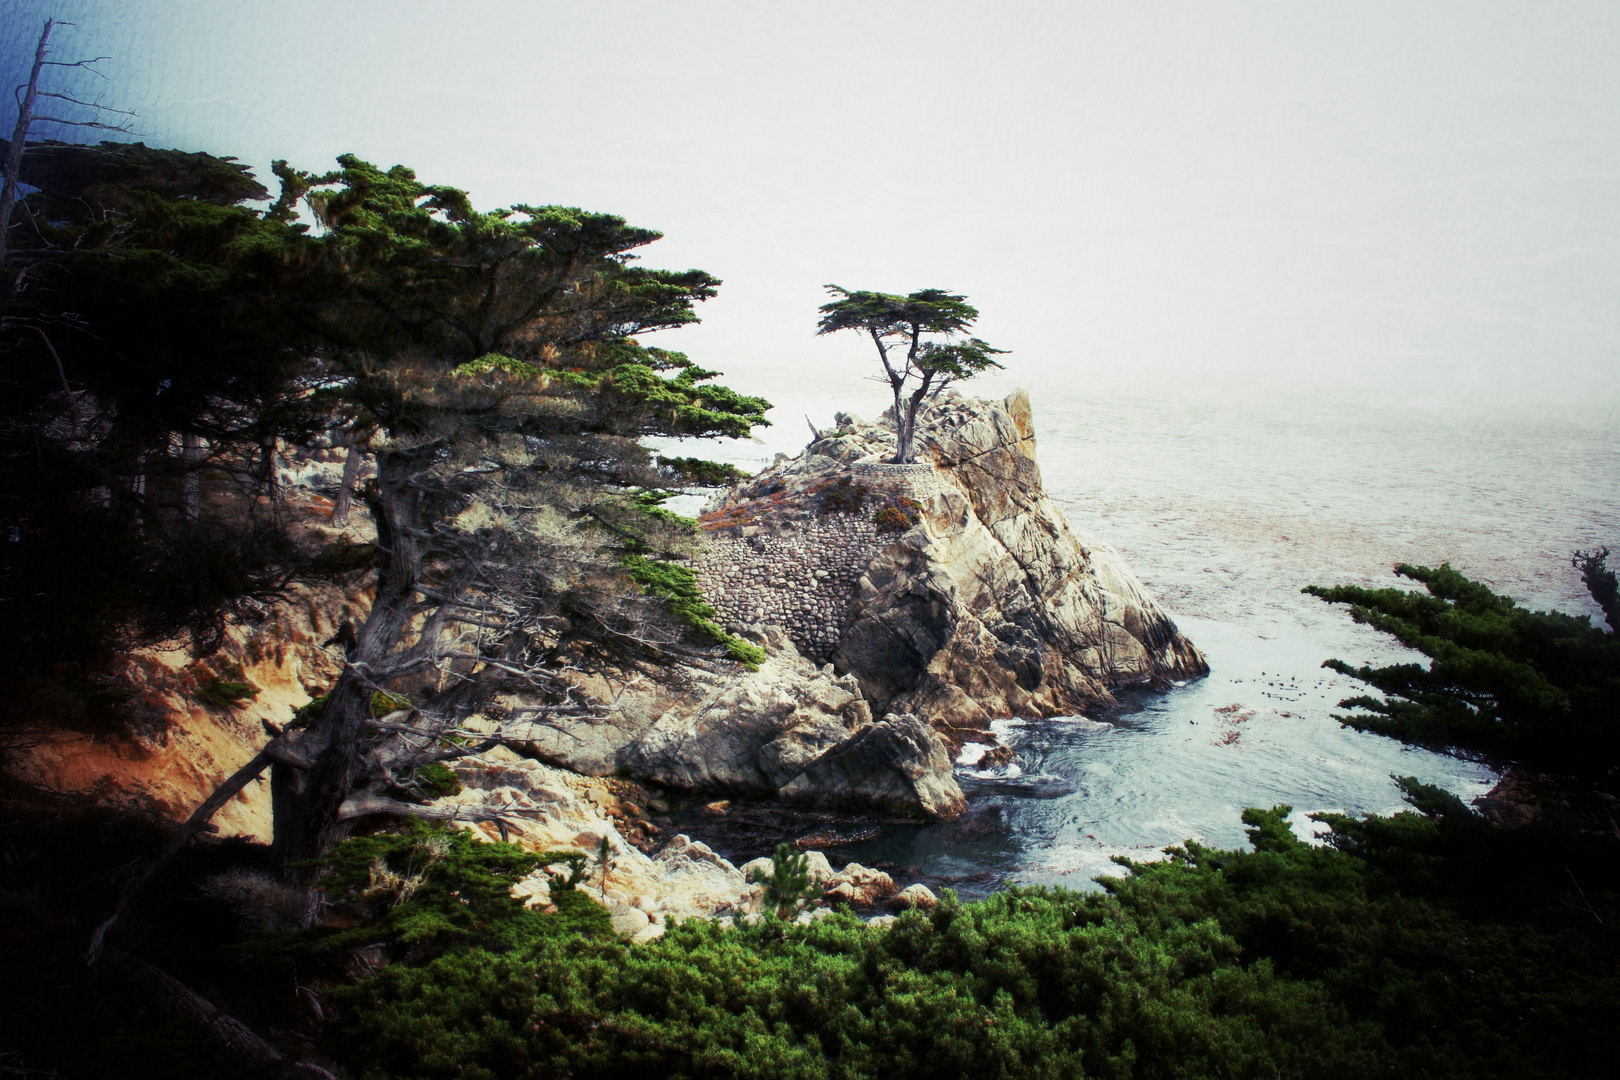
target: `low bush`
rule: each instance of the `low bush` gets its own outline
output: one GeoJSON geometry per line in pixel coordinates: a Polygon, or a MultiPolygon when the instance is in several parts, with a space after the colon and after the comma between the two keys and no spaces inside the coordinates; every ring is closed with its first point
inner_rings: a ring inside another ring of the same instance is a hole
{"type": "Polygon", "coordinates": [[[553,937],[574,938],[612,933],[608,916],[602,908],[572,887],[579,875],[554,883],[551,898],[558,912],[544,915],[511,895],[512,887],[542,864],[572,861],[573,853],[534,854],[510,843],[480,842],[466,831],[413,820],[403,831],[351,838],[338,843],[312,865],[329,908],[337,913],[323,926],[292,934],[266,934],[257,939],[259,949],[334,961],[352,947],[379,943],[391,946],[396,957],[417,964],[451,951],[472,948],[500,952],[553,937]]]}
{"type": "MultiPolygon", "coordinates": [[[[909,911],[885,931],[843,912],[805,926],[769,917],[746,929],[689,921],[647,945],[629,946],[608,937],[536,936],[505,949],[466,948],[421,965],[394,965],[361,987],[340,991],[343,1020],[333,1044],[360,1077],[673,1077],[1362,1077],[1599,1076],[1607,1066],[1605,1020],[1619,1004],[1614,933],[1592,919],[1554,913],[1551,924],[1476,911],[1447,881],[1459,864],[1482,858],[1508,869],[1513,853],[1485,849],[1435,790],[1407,783],[1415,810],[1385,818],[1321,817],[1333,830],[1325,847],[1303,843],[1289,831],[1286,806],[1245,812],[1254,851],[1226,851],[1189,843],[1162,862],[1133,865],[1102,894],[1016,887],[967,905],[948,891],[936,911],[909,911]],[[1395,836],[1429,862],[1420,868],[1380,858],[1395,836]]],[[[1613,892],[1598,893],[1597,908],[1613,913],[1613,892]]]]}
{"type": "Polygon", "coordinates": [[[823,515],[837,513],[857,513],[862,509],[870,495],[869,489],[863,485],[854,483],[848,475],[812,488],[811,493],[820,497],[820,510],[823,515]]]}
{"type": "Polygon", "coordinates": [[[247,682],[214,677],[198,686],[193,695],[198,701],[216,708],[232,708],[242,701],[254,699],[259,691],[257,687],[247,682]]]}

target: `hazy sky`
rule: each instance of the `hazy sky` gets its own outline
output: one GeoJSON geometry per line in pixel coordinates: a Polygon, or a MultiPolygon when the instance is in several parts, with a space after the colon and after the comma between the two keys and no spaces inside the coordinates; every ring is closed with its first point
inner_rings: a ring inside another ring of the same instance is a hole
{"type": "Polygon", "coordinates": [[[868,373],[868,345],[811,336],[823,282],[900,292],[933,285],[965,293],[982,311],[981,336],[1011,350],[1009,381],[1041,384],[1133,379],[1150,385],[1257,382],[1368,387],[1499,402],[1620,400],[1620,3],[955,3],[275,2],[21,2],[0,5],[6,71],[21,79],[40,22],[49,14],[79,24],[59,33],[59,59],[107,53],[105,99],[139,113],[137,134],[150,144],[236,155],[266,177],[273,156],[319,171],[344,151],[470,190],[479,206],[552,202],[614,212],[667,234],[643,253],[648,265],[703,268],[726,280],[702,323],[665,341],[758,393],[823,396],[868,373]]]}

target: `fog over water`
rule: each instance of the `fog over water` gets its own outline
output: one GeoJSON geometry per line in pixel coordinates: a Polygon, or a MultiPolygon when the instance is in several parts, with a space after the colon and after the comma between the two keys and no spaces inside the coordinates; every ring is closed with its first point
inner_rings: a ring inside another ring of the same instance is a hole
{"type": "Polygon", "coordinates": [[[840,408],[871,417],[886,405],[862,340],[812,335],[824,283],[897,292],[944,286],[981,308],[980,336],[1010,352],[1007,371],[966,389],[998,396],[1021,384],[1032,390],[1044,480],[1076,528],[1116,546],[1212,660],[1211,677],[1092,723],[1010,726],[1022,776],[967,777],[977,810],[962,825],[885,838],[866,852],[978,891],[1005,877],[1082,884],[1116,852],[1140,853],[1189,836],[1235,844],[1241,807],[1287,800],[1299,809],[1388,810],[1399,804],[1389,773],[1412,773],[1474,795],[1492,779],[1484,770],[1339,729],[1330,714],[1349,686],[1319,669],[1322,658],[1389,659],[1390,646],[1298,589],[1309,583],[1386,582],[1391,563],[1447,561],[1536,606],[1592,612],[1567,561],[1572,548],[1620,544],[1620,6],[1609,2],[1261,3],[660,3],[655,0],[227,5],[191,0],[16,0],[0,8],[0,63],[23,74],[42,20],[60,17],[59,59],[104,55],[105,81],[61,71],[59,88],[138,112],[135,135],[150,144],[238,156],[266,179],[274,157],[318,172],[344,151],[470,191],[478,207],[547,202],[616,213],[667,235],[642,253],[647,266],[702,267],[726,281],[697,326],[652,336],[778,406],[760,440],[704,450],[752,467],[798,448],[840,408]]]}

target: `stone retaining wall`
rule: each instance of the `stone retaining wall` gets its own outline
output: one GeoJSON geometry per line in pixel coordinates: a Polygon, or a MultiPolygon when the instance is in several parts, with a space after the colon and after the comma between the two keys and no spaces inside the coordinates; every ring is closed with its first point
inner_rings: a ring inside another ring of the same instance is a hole
{"type": "Polygon", "coordinates": [[[707,552],[692,563],[702,593],[715,608],[722,625],[733,628],[755,623],[772,623],[783,627],[801,653],[819,663],[829,661],[847,625],[848,612],[858,578],[891,537],[878,535],[869,512],[831,514],[787,531],[756,527],[710,534],[707,552]]]}
{"type": "Polygon", "coordinates": [[[908,497],[921,502],[939,493],[944,483],[936,467],[926,463],[899,465],[884,463],[857,463],[848,467],[854,483],[862,484],[872,491],[908,497]]]}

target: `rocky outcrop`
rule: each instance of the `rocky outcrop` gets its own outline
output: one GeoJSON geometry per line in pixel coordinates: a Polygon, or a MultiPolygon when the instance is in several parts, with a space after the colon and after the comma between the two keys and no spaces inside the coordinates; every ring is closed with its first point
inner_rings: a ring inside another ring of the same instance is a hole
{"type": "Polygon", "coordinates": [[[681,790],[785,797],[912,817],[952,816],[965,805],[945,742],[929,727],[910,718],[890,718],[876,724],[856,678],[808,661],[779,627],[755,627],[752,635],[767,648],[767,660],[755,671],[688,671],[680,685],[641,678],[622,685],[599,674],[577,676],[579,693],[592,700],[612,703],[599,716],[535,723],[520,730],[528,751],[541,759],[587,775],[623,774],[681,790]]]}
{"type": "Polygon", "coordinates": [[[965,809],[965,799],[952,774],[951,757],[944,742],[929,724],[910,714],[896,714],[861,729],[855,735],[822,754],[780,790],[786,796],[827,804],[858,807],[871,806],[904,813],[916,808],[928,817],[951,818],[965,809]]]}
{"type": "Polygon", "coordinates": [[[535,755],[585,774],[627,774],[686,791],[772,795],[839,808],[927,817],[952,817],[966,805],[952,773],[951,753],[964,741],[994,742],[985,734],[993,717],[1067,715],[1110,700],[1113,686],[1189,677],[1207,670],[1202,658],[1109,547],[1073,532],[1042,489],[1027,396],[1020,391],[999,404],[952,398],[925,415],[917,440],[919,464],[892,466],[893,432],[841,415],[839,429],[724,496],[703,519],[708,552],[695,563],[701,588],[730,629],[765,646],[769,658],[756,672],[685,671],[678,681],[616,683],[606,675],[580,675],[581,697],[610,704],[597,718],[533,724],[526,736],[535,755]]]}
{"type": "Polygon", "coordinates": [[[952,397],[936,404],[919,425],[916,465],[892,466],[893,430],[840,414],[838,429],[726,495],[702,520],[710,535],[710,554],[698,569],[705,594],[736,629],[774,617],[804,650],[831,657],[836,670],[852,676],[873,712],[922,715],[954,744],[998,716],[1060,716],[1110,701],[1115,687],[1192,677],[1208,671],[1205,661],[1109,546],[1072,530],[1041,485],[1028,395],[1019,390],[1000,403],[952,397]],[[857,575],[847,563],[865,563],[857,575]]]}
{"type": "MultiPolygon", "coordinates": [[[[470,818],[499,811],[510,840],[536,851],[578,851],[589,859],[583,891],[607,909],[615,931],[637,942],[657,938],[672,921],[754,914],[760,912],[764,889],[750,880],[756,870],[770,874],[771,859],[759,858],[739,868],[702,843],[683,835],[672,836],[650,855],[634,842],[624,825],[638,816],[607,791],[608,781],[594,780],[498,748],[456,764],[463,790],[432,805],[439,812],[458,810],[470,818]],[[603,881],[595,855],[604,838],[615,853],[603,881]]],[[[822,851],[806,851],[810,879],[821,888],[825,901],[870,908],[902,893],[889,874],[851,862],[835,873],[822,851]]],[[[555,862],[516,884],[512,892],[529,906],[544,910],[551,901],[555,879],[570,872],[555,862]]],[[[495,840],[498,828],[487,822],[476,827],[475,835],[495,840]]],[[[906,893],[933,895],[915,885],[906,893]]]]}

